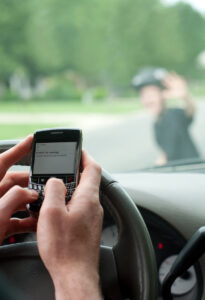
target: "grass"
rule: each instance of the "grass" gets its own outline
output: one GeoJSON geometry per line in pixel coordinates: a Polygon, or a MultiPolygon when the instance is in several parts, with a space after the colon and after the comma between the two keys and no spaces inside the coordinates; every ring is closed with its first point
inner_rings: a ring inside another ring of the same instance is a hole
{"type": "Polygon", "coordinates": [[[29,101],[0,101],[0,113],[4,112],[9,113],[69,113],[83,113],[90,114],[88,113],[111,114],[123,114],[128,113],[139,110],[141,106],[140,105],[139,101],[135,100],[130,100],[124,99],[126,100],[102,101],[90,103],[83,103],[76,101],[33,101],[35,100],[29,101]]]}
{"type": "Polygon", "coordinates": [[[58,125],[54,124],[27,124],[29,125],[21,124],[0,124],[0,140],[19,139],[23,138],[28,135],[32,133],[38,129],[48,128],[55,127],[59,127],[59,123],[58,125]]]}
{"type": "MultiPolygon", "coordinates": [[[[53,113],[58,114],[60,119],[60,114],[70,113],[71,114],[103,114],[107,115],[126,114],[136,111],[140,109],[139,101],[135,100],[129,100],[102,101],[91,103],[81,103],[77,101],[33,101],[0,101],[0,113],[15,114],[22,113],[20,114],[28,113],[34,115],[34,119],[37,114],[49,113],[53,113]]],[[[18,123],[8,124],[0,123],[0,139],[17,139],[22,138],[40,128],[59,127],[59,123],[55,125],[55,119],[54,123],[42,124],[37,122],[30,124],[18,123]]],[[[66,124],[67,127],[70,124],[66,124]]]]}

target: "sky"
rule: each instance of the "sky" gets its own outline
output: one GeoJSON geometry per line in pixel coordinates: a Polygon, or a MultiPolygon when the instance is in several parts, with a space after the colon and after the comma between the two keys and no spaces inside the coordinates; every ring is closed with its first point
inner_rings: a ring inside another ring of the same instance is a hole
{"type": "MultiPolygon", "coordinates": [[[[205,14],[205,1],[203,0],[183,0],[183,2],[188,3],[194,8],[203,14],[205,14]]],[[[180,1],[178,0],[164,0],[162,1],[169,4],[173,4],[180,1]]]]}

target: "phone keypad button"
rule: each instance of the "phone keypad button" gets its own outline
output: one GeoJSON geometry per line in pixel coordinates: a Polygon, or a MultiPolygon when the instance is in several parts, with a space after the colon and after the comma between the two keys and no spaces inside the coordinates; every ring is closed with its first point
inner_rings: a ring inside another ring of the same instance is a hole
{"type": "Polygon", "coordinates": [[[67,189],[75,188],[76,184],[75,182],[70,182],[65,184],[67,189]]]}
{"type": "Polygon", "coordinates": [[[73,182],[74,178],[73,176],[69,176],[68,178],[67,176],[67,182],[69,183],[73,182]]]}
{"type": "MultiPolygon", "coordinates": [[[[41,183],[43,182],[40,179],[39,182],[40,183],[42,184],[37,184],[34,182],[30,182],[29,184],[29,188],[32,189],[33,189],[39,193],[39,197],[37,201],[34,202],[29,206],[35,209],[34,210],[38,211],[40,208],[42,204],[42,202],[44,198],[44,191],[45,185],[41,183]]],[[[73,193],[74,193],[76,186],[76,182],[74,181],[70,182],[65,183],[65,184],[67,191],[65,199],[67,205],[68,202],[71,198],[73,193]]],[[[47,181],[46,179],[45,182],[47,181]]],[[[62,177],[61,179],[63,179],[62,177]]],[[[73,177],[72,179],[74,179],[73,177]]]]}
{"type": "Polygon", "coordinates": [[[38,183],[38,179],[40,178],[36,177],[38,178],[32,177],[32,182],[34,183],[38,183]]]}
{"type": "Polygon", "coordinates": [[[48,178],[46,177],[40,177],[39,183],[44,184],[47,182],[48,178]]]}

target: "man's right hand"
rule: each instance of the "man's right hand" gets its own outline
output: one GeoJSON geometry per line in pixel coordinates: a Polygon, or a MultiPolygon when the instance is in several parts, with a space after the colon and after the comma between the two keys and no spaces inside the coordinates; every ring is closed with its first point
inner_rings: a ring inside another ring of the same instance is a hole
{"type": "Polygon", "coordinates": [[[62,181],[54,178],[49,180],[46,185],[45,192],[45,198],[42,206],[40,212],[37,229],[37,237],[39,252],[41,257],[53,280],[57,299],[102,299],[99,287],[99,276],[98,272],[100,240],[102,228],[103,210],[99,201],[99,188],[101,177],[101,168],[84,150],[82,153],[82,163],[83,171],[81,175],[80,182],[67,206],[65,204],[65,197],[66,189],[62,181]]]}

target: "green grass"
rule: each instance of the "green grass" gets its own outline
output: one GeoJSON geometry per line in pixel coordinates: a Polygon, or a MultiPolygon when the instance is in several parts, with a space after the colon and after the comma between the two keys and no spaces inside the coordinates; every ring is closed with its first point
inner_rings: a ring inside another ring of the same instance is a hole
{"type": "Polygon", "coordinates": [[[105,101],[90,103],[83,103],[71,101],[33,101],[35,100],[29,101],[14,101],[10,102],[2,101],[0,103],[0,113],[4,112],[9,113],[9,112],[14,113],[74,113],[84,113],[88,114],[88,113],[111,114],[122,114],[131,112],[139,110],[141,107],[139,101],[126,99],[124,100],[109,101],[105,101]]]}
{"type": "MultiPolygon", "coordinates": [[[[139,101],[135,100],[120,100],[116,101],[106,101],[91,103],[82,103],[71,101],[0,101],[0,113],[14,114],[23,113],[28,113],[33,114],[35,120],[35,114],[48,113],[54,113],[59,114],[59,119],[61,113],[80,114],[85,114],[87,115],[92,113],[109,115],[114,114],[127,114],[139,110],[140,106],[139,101]]],[[[53,123],[43,124],[38,123],[30,124],[20,124],[15,122],[12,124],[0,124],[0,140],[5,139],[17,139],[22,138],[40,128],[59,127],[59,123],[57,124],[53,123]]],[[[66,123],[66,126],[70,125],[66,123]]]]}
{"type": "Polygon", "coordinates": [[[44,128],[59,127],[59,123],[58,125],[54,124],[30,124],[26,125],[22,124],[10,124],[12,125],[4,124],[0,124],[0,140],[19,139],[23,138],[28,135],[32,133],[36,130],[41,128],[42,129],[44,128]]]}

